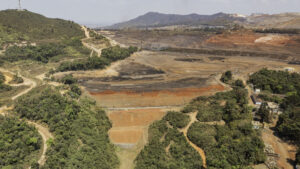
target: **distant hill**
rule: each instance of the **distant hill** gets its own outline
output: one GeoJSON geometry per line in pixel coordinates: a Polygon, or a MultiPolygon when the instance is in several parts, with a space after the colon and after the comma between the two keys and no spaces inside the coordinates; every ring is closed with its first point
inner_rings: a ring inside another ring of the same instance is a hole
{"type": "Polygon", "coordinates": [[[48,40],[57,41],[61,40],[65,38],[70,38],[76,36],[84,37],[84,34],[79,25],[73,22],[60,19],[54,19],[48,18],[39,14],[38,14],[24,10],[25,11],[11,10],[5,10],[0,12],[0,44],[4,42],[12,42],[20,40],[41,41],[48,40]]]}
{"type": "Polygon", "coordinates": [[[154,27],[168,26],[175,25],[201,26],[199,25],[216,26],[225,26],[229,24],[232,24],[236,22],[242,22],[246,20],[243,16],[239,15],[235,15],[222,13],[219,13],[211,15],[200,15],[196,14],[184,15],[169,14],[165,14],[154,12],[150,12],[146,14],[138,17],[129,21],[120,23],[107,27],[112,29],[133,28],[154,27]]]}
{"type": "Polygon", "coordinates": [[[281,14],[275,14],[271,15],[267,14],[254,14],[248,17],[247,18],[247,24],[256,27],[277,28],[288,29],[300,29],[300,13],[283,13],[281,14]]]}
{"type": "Polygon", "coordinates": [[[296,29],[300,29],[300,13],[287,13],[268,15],[270,14],[254,14],[249,16],[245,16],[238,14],[233,14],[219,13],[211,15],[201,15],[195,14],[185,15],[169,14],[165,14],[154,12],[150,12],[146,14],[125,22],[115,24],[105,28],[112,29],[135,28],[165,27],[163,26],[179,26],[177,25],[186,26],[226,26],[236,24],[253,27],[268,28],[296,29]]]}

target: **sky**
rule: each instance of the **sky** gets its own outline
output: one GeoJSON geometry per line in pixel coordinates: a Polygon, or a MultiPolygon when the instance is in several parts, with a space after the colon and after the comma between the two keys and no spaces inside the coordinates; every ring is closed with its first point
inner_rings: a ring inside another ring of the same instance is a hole
{"type": "MultiPolygon", "coordinates": [[[[42,14],[48,17],[65,19],[74,21],[83,24],[93,24],[102,26],[128,20],[144,14],[148,12],[157,12],[173,14],[188,14],[192,13],[205,14],[212,14],[220,12],[231,13],[238,13],[248,15],[252,13],[268,13],[270,14],[288,12],[300,12],[300,0],[22,0],[22,8],[42,14]]],[[[18,7],[18,0],[0,0],[0,10],[9,9],[14,9],[18,7]]]]}

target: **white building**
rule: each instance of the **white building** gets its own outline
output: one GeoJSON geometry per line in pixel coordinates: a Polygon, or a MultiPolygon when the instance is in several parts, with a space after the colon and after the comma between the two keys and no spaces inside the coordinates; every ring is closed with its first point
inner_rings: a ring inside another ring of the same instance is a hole
{"type": "Polygon", "coordinates": [[[262,91],[259,89],[255,89],[255,93],[258,94],[262,91]]]}

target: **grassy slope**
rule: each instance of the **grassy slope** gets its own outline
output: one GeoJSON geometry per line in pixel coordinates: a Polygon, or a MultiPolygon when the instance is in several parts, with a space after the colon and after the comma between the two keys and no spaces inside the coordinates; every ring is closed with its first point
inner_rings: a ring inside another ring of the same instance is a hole
{"type": "Polygon", "coordinates": [[[60,19],[55,19],[47,18],[39,14],[27,11],[7,10],[3,10],[5,11],[0,11],[0,37],[1,39],[5,38],[2,42],[6,40],[14,41],[25,40],[35,41],[39,42],[50,41],[60,41],[61,39],[75,37],[84,37],[84,34],[79,25],[71,21],[67,21],[60,19]]]}

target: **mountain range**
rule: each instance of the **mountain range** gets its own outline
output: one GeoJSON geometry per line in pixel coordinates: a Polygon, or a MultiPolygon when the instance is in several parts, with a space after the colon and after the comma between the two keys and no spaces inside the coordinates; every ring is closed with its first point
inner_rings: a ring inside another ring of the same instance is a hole
{"type": "Polygon", "coordinates": [[[300,28],[300,13],[289,13],[269,15],[270,14],[255,14],[248,16],[238,14],[234,14],[218,13],[211,15],[206,15],[192,14],[186,15],[170,14],[166,14],[155,12],[150,12],[143,15],[128,21],[115,24],[105,28],[113,29],[136,28],[140,28],[159,27],[179,25],[184,26],[228,26],[236,24],[247,26],[258,27],[256,26],[262,27],[266,26],[270,27],[291,28],[300,28]]]}

